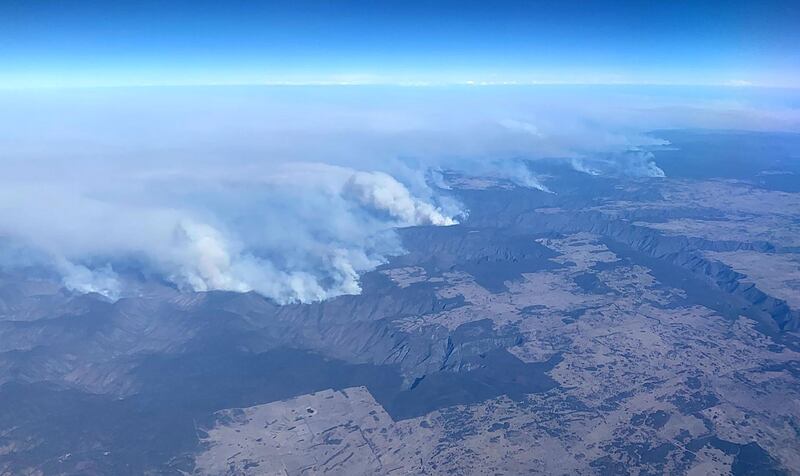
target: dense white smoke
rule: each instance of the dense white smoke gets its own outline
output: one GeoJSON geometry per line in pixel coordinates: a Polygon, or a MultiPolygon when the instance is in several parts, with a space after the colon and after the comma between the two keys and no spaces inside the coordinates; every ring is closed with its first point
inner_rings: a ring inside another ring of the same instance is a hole
{"type": "Polygon", "coordinates": [[[166,279],[181,289],[197,291],[221,290],[241,292],[254,291],[282,303],[317,301],[344,294],[360,293],[359,274],[372,269],[403,250],[392,230],[397,227],[420,225],[456,225],[457,208],[442,209],[433,202],[413,195],[407,187],[387,174],[322,164],[291,163],[273,165],[267,170],[227,172],[203,165],[193,170],[161,172],[106,174],[100,183],[77,176],[64,176],[71,186],[58,186],[42,176],[34,187],[21,177],[0,193],[9,202],[17,196],[21,207],[0,209],[0,229],[4,237],[38,252],[37,264],[50,264],[62,277],[65,288],[82,293],[94,292],[113,299],[129,294],[124,277],[113,268],[135,266],[166,279]]]}
{"type": "MultiPolygon", "coordinates": [[[[9,180],[0,192],[1,201],[15,206],[0,207],[0,228],[2,235],[43,254],[62,276],[66,287],[79,292],[97,292],[113,298],[123,295],[124,287],[112,267],[133,260],[182,288],[200,291],[213,290],[256,291],[282,302],[321,300],[335,295],[358,293],[358,273],[368,270],[403,250],[390,230],[398,226],[455,224],[459,208],[442,209],[433,202],[413,195],[405,186],[385,173],[367,172],[321,164],[274,164],[266,170],[224,171],[199,165],[194,170],[136,173],[125,170],[118,174],[105,172],[100,180],[82,170],[49,178],[46,174],[9,180]]],[[[11,264],[10,256],[4,256],[4,264],[11,264]]]]}
{"type": "Polygon", "coordinates": [[[363,256],[354,256],[342,249],[331,249],[325,261],[315,273],[297,269],[281,270],[268,260],[235,248],[221,236],[220,232],[207,225],[187,221],[180,224],[178,229],[182,243],[176,249],[180,256],[166,271],[174,270],[169,278],[177,284],[195,291],[224,290],[241,292],[256,291],[282,303],[299,301],[304,302],[316,301],[343,294],[356,294],[361,291],[358,282],[358,272],[373,268],[380,261],[373,261],[363,256]],[[327,284],[319,278],[321,272],[327,274],[330,280],[327,284]]]}
{"type": "Polygon", "coordinates": [[[425,225],[446,226],[457,224],[456,220],[445,215],[431,204],[417,199],[399,182],[392,177],[382,172],[358,172],[353,174],[347,182],[344,190],[345,194],[366,207],[385,212],[401,226],[425,225]]]}
{"type": "MultiPolygon", "coordinates": [[[[344,294],[356,294],[360,292],[358,273],[369,270],[385,261],[387,257],[402,251],[398,243],[391,246],[374,246],[370,241],[377,239],[392,241],[378,236],[400,226],[429,225],[445,226],[456,224],[456,218],[444,214],[441,209],[412,195],[405,186],[385,173],[377,172],[350,171],[342,168],[317,166],[316,171],[329,173],[323,189],[318,182],[309,189],[307,183],[302,195],[296,199],[313,201],[311,194],[321,195],[328,204],[310,212],[328,229],[314,230],[310,223],[302,231],[294,224],[282,231],[272,232],[288,242],[274,245],[261,256],[258,242],[244,245],[224,236],[222,232],[207,224],[184,220],[177,225],[173,259],[164,269],[173,282],[197,291],[224,290],[243,292],[255,291],[281,302],[303,302],[316,301],[344,294]],[[279,267],[269,256],[279,250],[282,258],[292,258],[279,267]],[[331,213],[333,219],[347,225],[343,228],[327,221],[325,215],[331,213]],[[298,242],[294,241],[310,231],[311,235],[298,242]],[[296,244],[302,248],[298,250],[285,250],[296,244]],[[349,202],[358,206],[354,209],[349,202]]],[[[262,177],[264,187],[270,183],[269,177],[262,177]]],[[[253,223],[261,223],[260,217],[252,216],[253,223]]],[[[288,207],[286,213],[295,211],[288,207]]]]}
{"type": "Polygon", "coordinates": [[[78,264],[74,264],[62,258],[55,259],[56,270],[61,273],[64,286],[68,289],[82,293],[95,293],[100,294],[110,299],[116,300],[121,294],[121,285],[116,274],[108,264],[94,269],[90,269],[85,266],[78,264]]]}
{"type": "Polygon", "coordinates": [[[525,164],[534,159],[559,159],[583,173],[657,177],[664,175],[647,148],[664,144],[646,131],[674,127],[723,127],[792,129],[800,124],[795,110],[754,109],[744,104],[684,102],[674,97],[550,89],[500,88],[172,88],[11,92],[0,94],[0,242],[0,266],[44,265],[61,275],[64,286],[77,292],[97,292],[113,299],[137,291],[128,284],[131,268],[189,290],[255,291],[281,302],[306,302],[360,292],[359,275],[404,251],[393,228],[416,225],[453,226],[467,213],[448,192],[440,171],[501,177],[523,186],[556,193],[525,164]]]}

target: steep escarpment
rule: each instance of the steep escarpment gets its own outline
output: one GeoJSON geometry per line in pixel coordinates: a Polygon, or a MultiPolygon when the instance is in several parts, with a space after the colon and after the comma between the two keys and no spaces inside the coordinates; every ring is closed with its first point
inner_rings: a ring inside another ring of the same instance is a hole
{"type": "Polygon", "coordinates": [[[556,233],[565,234],[581,232],[594,233],[624,245],[638,252],[666,263],[676,265],[696,276],[702,277],[707,283],[745,302],[752,313],[769,316],[779,330],[800,330],[800,311],[791,309],[783,300],[770,296],[753,284],[744,281],[745,276],[722,263],[705,257],[701,251],[733,251],[750,250],[769,253],[776,248],[773,244],[761,241],[745,242],[731,240],[717,241],[694,237],[667,235],[648,227],[637,225],[625,219],[610,220],[608,216],[598,212],[545,213],[530,211],[514,217],[511,226],[537,234],[546,233],[556,233]]]}

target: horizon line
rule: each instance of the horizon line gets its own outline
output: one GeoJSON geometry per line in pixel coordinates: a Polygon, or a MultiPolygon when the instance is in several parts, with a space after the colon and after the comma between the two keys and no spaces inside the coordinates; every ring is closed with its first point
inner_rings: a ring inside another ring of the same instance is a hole
{"type": "Polygon", "coordinates": [[[517,87],[550,86],[642,86],[665,87],[706,87],[756,89],[800,89],[800,84],[785,85],[756,83],[748,81],[732,80],[721,82],[697,82],[621,81],[513,81],[490,81],[474,80],[452,81],[365,81],[309,80],[307,81],[276,81],[254,82],[247,81],[203,82],[153,82],[106,84],[63,84],[5,85],[0,82],[0,91],[40,90],[117,89],[200,87],[366,87],[370,86],[383,87],[427,88],[448,87],[517,87]]]}

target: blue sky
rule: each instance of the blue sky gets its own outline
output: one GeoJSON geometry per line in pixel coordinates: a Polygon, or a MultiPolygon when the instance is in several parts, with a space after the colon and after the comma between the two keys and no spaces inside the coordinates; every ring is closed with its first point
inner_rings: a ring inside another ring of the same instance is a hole
{"type": "Polygon", "coordinates": [[[422,1],[203,1],[117,1],[113,2],[0,0],[0,87],[69,86],[108,86],[161,84],[368,83],[434,84],[475,82],[564,83],[747,84],[800,87],[800,2],[648,2],[422,1]]]}

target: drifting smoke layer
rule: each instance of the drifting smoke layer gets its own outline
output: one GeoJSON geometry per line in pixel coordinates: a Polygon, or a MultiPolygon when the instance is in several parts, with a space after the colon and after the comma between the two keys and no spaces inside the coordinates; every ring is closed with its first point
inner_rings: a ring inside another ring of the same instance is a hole
{"type": "Polygon", "coordinates": [[[576,171],[593,175],[614,175],[636,177],[651,177],[656,178],[665,177],[664,171],[655,163],[655,159],[653,153],[648,151],[631,150],[608,157],[576,158],[571,159],[570,164],[576,171]]]}
{"type": "Polygon", "coordinates": [[[522,186],[551,191],[525,164],[527,160],[560,159],[582,173],[658,177],[664,175],[647,149],[665,144],[646,131],[669,127],[798,128],[800,124],[796,110],[760,108],[727,100],[699,105],[696,99],[618,91],[506,88],[192,88],[44,91],[0,95],[0,236],[26,253],[0,251],[0,266],[43,265],[59,272],[65,286],[79,292],[94,292],[115,298],[131,292],[126,273],[131,269],[189,290],[255,291],[281,302],[306,302],[360,292],[359,275],[403,251],[393,228],[418,225],[449,226],[466,213],[447,192],[438,170],[505,178],[522,186]]]}
{"type": "MultiPolygon", "coordinates": [[[[319,164],[291,164],[268,174],[213,184],[185,176],[154,180],[150,177],[140,184],[131,179],[112,188],[133,190],[121,195],[109,195],[100,188],[85,184],[86,189],[59,192],[62,203],[80,203],[89,217],[78,217],[74,210],[66,210],[68,222],[60,222],[42,210],[27,219],[27,226],[3,230],[7,236],[32,245],[50,257],[66,288],[82,293],[95,292],[114,300],[124,294],[124,279],[113,271],[114,265],[131,263],[124,257],[133,257],[136,266],[155,273],[183,289],[198,291],[221,290],[241,292],[255,291],[281,303],[317,301],[344,294],[359,294],[359,273],[370,270],[403,250],[391,229],[401,226],[457,224],[456,219],[435,205],[412,195],[404,185],[385,173],[360,171],[319,164]],[[41,229],[50,226],[59,239],[51,240],[41,236],[41,229]],[[144,203],[135,197],[148,189],[144,203]],[[70,220],[80,221],[80,228],[71,227],[70,220]],[[97,266],[80,263],[88,258],[97,266]]],[[[4,225],[21,217],[0,216],[4,225]]]]}
{"type": "MultiPolygon", "coordinates": [[[[184,221],[179,224],[180,248],[183,254],[174,268],[178,271],[170,277],[175,283],[187,285],[195,291],[224,290],[244,292],[253,290],[284,303],[317,301],[344,294],[357,294],[361,290],[358,281],[359,273],[372,269],[385,261],[387,256],[401,253],[400,246],[384,236],[380,244],[370,243],[378,236],[400,226],[431,225],[443,226],[454,225],[457,221],[432,204],[414,197],[404,185],[385,173],[352,171],[332,167],[318,166],[329,174],[328,190],[306,189],[305,194],[322,193],[329,206],[312,211],[313,219],[325,221],[321,216],[333,212],[337,221],[347,221],[347,227],[337,230],[335,224],[325,225],[325,229],[314,230],[306,239],[318,241],[307,244],[300,252],[284,249],[294,243],[275,244],[272,250],[264,250],[261,255],[256,245],[235,245],[209,224],[184,221]],[[284,261],[282,269],[266,256],[282,248],[284,261]],[[360,234],[350,226],[362,229],[360,234]]],[[[288,235],[283,238],[289,241],[300,237],[288,235]]]]}
{"type": "Polygon", "coordinates": [[[345,185],[345,193],[361,204],[370,208],[387,213],[392,218],[401,226],[425,225],[446,226],[458,224],[453,218],[444,215],[431,204],[415,199],[403,185],[387,174],[379,172],[366,173],[359,172],[352,175],[345,185]]]}

